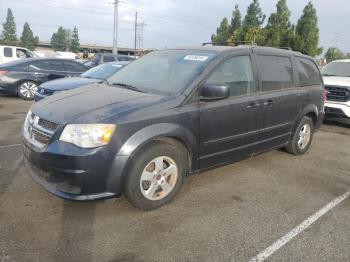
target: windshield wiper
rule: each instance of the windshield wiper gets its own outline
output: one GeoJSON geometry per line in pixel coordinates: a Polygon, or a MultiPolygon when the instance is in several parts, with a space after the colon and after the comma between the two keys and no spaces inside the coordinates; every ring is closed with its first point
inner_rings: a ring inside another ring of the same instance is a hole
{"type": "Polygon", "coordinates": [[[122,83],[114,83],[111,85],[116,86],[121,86],[127,89],[139,92],[146,93],[145,91],[141,90],[138,88],[134,86],[128,84],[122,83]]]}

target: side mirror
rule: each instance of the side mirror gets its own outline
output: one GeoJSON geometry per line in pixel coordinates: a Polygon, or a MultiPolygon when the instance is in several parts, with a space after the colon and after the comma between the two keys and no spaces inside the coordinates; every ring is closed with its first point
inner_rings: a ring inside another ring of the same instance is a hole
{"type": "Polygon", "coordinates": [[[221,85],[207,84],[203,86],[201,92],[201,100],[218,100],[227,98],[230,94],[229,89],[227,86],[221,85]]]}

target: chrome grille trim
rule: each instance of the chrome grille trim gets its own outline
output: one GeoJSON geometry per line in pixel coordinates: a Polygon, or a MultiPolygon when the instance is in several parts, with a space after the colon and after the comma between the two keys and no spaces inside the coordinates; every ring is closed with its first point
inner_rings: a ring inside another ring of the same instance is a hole
{"type": "Polygon", "coordinates": [[[50,141],[56,130],[58,126],[56,123],[43,119],[33,113],[29,115],[28,116],[24,124],[24,136],[28,141],[34,145],[39,148],[41,148],[47,145],[50,141]]]}
{"type": "Polygon", "coordinates": [[[327,96],[327,100],[331,101],[342,102],[346,102],[350,100],[350,88],[346,87],[339,86],[335,86],[327,85],[325,87],[328,92],[327,96]]]}

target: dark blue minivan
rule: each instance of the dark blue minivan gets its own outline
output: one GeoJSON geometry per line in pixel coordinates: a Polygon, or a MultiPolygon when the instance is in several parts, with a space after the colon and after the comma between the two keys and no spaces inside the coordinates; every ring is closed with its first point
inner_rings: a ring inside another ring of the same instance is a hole
{"type": "Polygon", "coordinates": [[[32,106],[23,125],[23,150],[26,168],[33,179],[53,194],[69,200],[90,200],[117,197],[123,194],[135,206],[148,211],[171,201],[179,190],[186,176],[200,171],[234,162],[271,149],[284,148],[289,152],[298,155],[305,153],[310,146],[314,132],[320,127],[324,114],[324,87],[318,67],[313,59],[298,52],[273,48],[240,46],[232,47],[207,46],[196,48],[186,48],[155,51],[133,62],[102,83],[93,83],[80,88],[66,91],[40,101],[32,106]]]}

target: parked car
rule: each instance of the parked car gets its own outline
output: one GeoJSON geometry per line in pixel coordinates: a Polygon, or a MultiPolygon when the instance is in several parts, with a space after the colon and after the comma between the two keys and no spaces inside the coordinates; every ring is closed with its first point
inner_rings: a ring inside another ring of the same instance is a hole
{"type": "Polygon", "coordinates": [[[126,61],[130,61],[128,62],[135,60],[135,59],[129,56],[125,55],[119,55],[108,53],[95,53],[93,59],[92,59],[90,64],[86,64],[91,67],[93,67],[107,62],[126,61]]]}
{"type": "Polygon", "coordinates": [[[339,121],[344,122],[350,124],[350,59],[345,60],[340,60],[334,61],[330,63],[322,69],[322,72],[326,90],[328,91],[327,98],[325,105],[326,119],[339,121]]]}
{"type": "Polygon", "coordinates": [[[142,209],[149,210],[159,207],[173,199],[179,190],[186,175],[234,162],[271,149],[285,147],[288,152],[297,155],[304,154],[309,148],[315,131],[319,130],[324,114],[324,87],[319,69],[313,59],[298,52],[262,47],[206,47],[165,50],[150,53],[135,61],[108,79],[108,83],[90,85],[60,93],[32,106],[26,118],[23,129],[23,142],[25,165],[34,180],[55,195],[72,200],[89,200],[114,197],[124,194],[131,203],[142,209]]]}
{"type": "Polygon", "coordinates": [[[29,58],[27,59],[14,61],[1,65],[0,66],[0,94],[17,95],[23,99],[28,100],[34,99],[34,95],[37,90],[39,85],[47,81],[65,77],[79,76],[83,72],[87,70],[88,68],[81,64],[71,60],[39,58],[29,58]]]}
{"type": "Polygon", "coordinates": [[[101,83],[103,82],[117,72],[129,62],[125,61],[126,62],[113,62],[102,64],[87,71],[83,73],[78,77],[74,77],[59,79],[51,81],[46,82],[40,85],[37,91],[34,96],[34,100],[38,101],[46,97],[62,91],[73,89],[82,86],[93,83],[101,83]]]}
{"type": "Polygon", "coordinates": [[[21,47],[11,46],[4,46],[0,45],[0,64],[2,64],[13,61],[25,58],[38,57],[34,53],[25,48],[21,47]]]}

